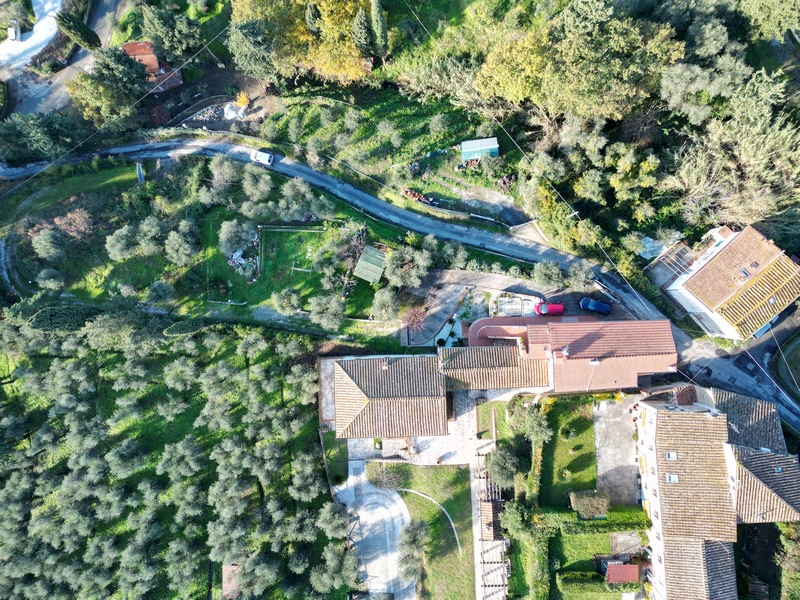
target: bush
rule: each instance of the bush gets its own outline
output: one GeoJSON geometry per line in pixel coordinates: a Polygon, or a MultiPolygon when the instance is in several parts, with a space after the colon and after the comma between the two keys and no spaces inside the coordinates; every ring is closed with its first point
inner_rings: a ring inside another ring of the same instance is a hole
{"type": "Polygon", "coordinates": [[[55,291],[61,289],[64,285],[65,279],[63,274],[58,270],[51,268],[45,268],[40,271],[36,278],[36,282],[41,288],[55,291]]]}
{"type": "Polygon", "coordinates": [[[563,534],[609,533],[620,531],[642,531],[647,529],[651,526],[651,522],[640,506],[615,506],[608,509],[605,520],[578,520],[576,512],[570,512],[564,515],[560,527],[563,534]]]}
{"type": "Polygon", "coordinates": [[[560,287],[564,284],[564,276],[558,264],[552,261],[544,261],[534,265],[532,273],[532,277],[537,284],[545,286],[560,287]]]}
{"type": "Polygon", "coordinates": [[[64,255],[63,239],[61,235],[57,230],[51,229],[42,229],[32,240],[32,245],[37,255],[42,259],[53,262],[60,260],[64,255]]]}
{"type": "Polygon", "coordinates": [[[90,307],[74,304],[62,304],[64,305],[49,306],[40,310],[31,317],[29,324],[30,328],[48,331],[54,330],[67,331],[75,331],[83,327],[85,323],[99,313],[97,309],[90,307]]]}
{"type": "Polygon", "coordinates": [[[491,477],[498,486],[505,489],[513,489],[514,485],[514,479],[519,469],[519,458],[510,450],[504,447],[500,447],[490,453],[487,459],[487,468],[491,477]]]}
{"type": "Polygon", "coordinates": [[[610,499],[607,493],[596,490],[585,490],[577,492],[570,493],[570,505],[576,512],[581,519],[592,519],[596,517],[603,516],[608,512],[610,505],[610,499]]]}
{"type": "Polygon", "coordinates": [[[559,589],[566,598],[570,598],[580,594],[602,594],[608,591],[602,574],[595,572],[566,571],[557,573],[556,578],[557,585],[559,589]]]}
{"type": "Polygon", "coordinates": [[[208,323],[203,319],[199,318],[195,318],[176,322],[165,329],[163,333],[167,336],[175,336],[188,335],[200,332],[201,331],[208,327],[208,323]]]}

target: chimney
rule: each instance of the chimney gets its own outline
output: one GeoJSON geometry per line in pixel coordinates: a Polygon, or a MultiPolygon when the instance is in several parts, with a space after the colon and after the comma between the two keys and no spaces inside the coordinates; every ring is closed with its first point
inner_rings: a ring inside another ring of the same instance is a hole
{"type": "Polygon", "coordinates": [[[388,371],[389,366],[389,362],[388,358],[384,358],[382,364],[382,371],[388,371]]]}

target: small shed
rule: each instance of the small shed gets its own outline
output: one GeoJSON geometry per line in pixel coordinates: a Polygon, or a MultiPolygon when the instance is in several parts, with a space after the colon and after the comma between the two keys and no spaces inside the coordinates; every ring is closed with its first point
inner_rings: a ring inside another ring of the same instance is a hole
{"type": "Polygon", "coordinates": [[[639,565],[635,564],[609,563],[606,570],[606,581],[610,584],[616,584],[635,583],[640,581],[639,569],[639,565]]]}
{"type": "Polygon", "coordinates": [[[467,141],[461,142],[461,158],[462,162],[476,159],[480,159],[484,156],[499,156],[499,145],[496,137],[488,138],[467,141]]]}
{"type": "Polygon", "coordinates": [[[372,246],[366,245],[353,272],[354,276],[372,283],[377,283],[383,275],[386,257],[383,252],[372,246]]]}

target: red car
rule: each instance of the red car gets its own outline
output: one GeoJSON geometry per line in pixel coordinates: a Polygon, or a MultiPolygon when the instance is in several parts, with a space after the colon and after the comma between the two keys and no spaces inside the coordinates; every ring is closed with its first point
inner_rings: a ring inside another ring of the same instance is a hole
{"type": "Polygon", "coordinates": [[[536,305],[535,306],[535,311],[537,315],[544,316],[554,316],[563,315],[565,312],[565,306],[562,304],[555,304],[541,303],[536,305]]]}

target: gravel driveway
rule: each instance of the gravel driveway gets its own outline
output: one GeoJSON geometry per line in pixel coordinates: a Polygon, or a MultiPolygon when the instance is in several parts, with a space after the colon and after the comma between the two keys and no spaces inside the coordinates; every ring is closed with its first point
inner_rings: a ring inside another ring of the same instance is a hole
{"type": "Polygon", "coordinates": [[[356,514],[356,520],[352,527],[351,538],[357,549],[361,566],[361,576],[366,582],[371,593],[394,593],[394,600],[415,600],[415,586],[413,581],[404,580],[398,573],[398,553],[397,548],[402,528],[410,522],[410,515],[404,502],[396,491],[378,488],[369,483],[366,477],[365,461],[350,461],[348,465],[348,478],[343,487],[337,489],[337,498],[356,514]]]}

